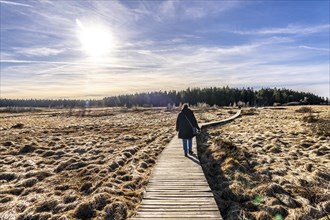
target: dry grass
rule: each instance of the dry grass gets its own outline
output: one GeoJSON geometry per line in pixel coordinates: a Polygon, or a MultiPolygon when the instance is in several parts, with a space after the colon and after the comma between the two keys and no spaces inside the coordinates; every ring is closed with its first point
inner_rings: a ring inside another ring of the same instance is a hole
{"type": "MultiPolygon", "coordinates": [[[[243,116],[233,122],[222,127],[206,131],[199,141],[199,154],[203,168],[214,194],[224,220],[233,219],[330,219],[330,195],[329,188],[330,174],[329,170],[330,164],[330,157],[329,136],[311,128],[311,123],[302,120],[309,112],[301,114],[298,107],[289,107],[280,111],[275,111],[270,108],[258,110],[259,114],[255,115],[243,116]]],[[[329,108],[325,106],[313,107],[319,114],[318,122],[329,120],[329,108]]],[[[329,126],[326,122],[320,126],[329,126]]],[[[314,121],[313,125],[318,125],[314,121]]]]}
{"type": "Polygon", "coordinates": [[[143,191],[147,183],[151,170],[159,154],[173,136],[176,113],[166,114],[160,109],[144,111],[136,111],[130,110],[123,112],[119,109],[104,109],[100,111],[92,111],[85,114],[90,117],[83,117],[73,114],[69,116],[60,112],[50,112],[46,115],[33,114],[14,117],[5,114],[1,114],[0,163],[0,219],[67,219],[78,218],[82,219],[91,218],[125,219],[133,213],[137,205],[141,200],[143,191]]]}
{"type": "MultiPolygon", "coordinates": [[[[66,110],[48,110],[41,113],[35,112],[28,112],[24,114],[6,113],[1,113],[0,138],[0,219],[87,219],[91,218],[100,219],[125,219],[134,214],[139,203],[140,203],[152,169],[160,153],[175,134],[175,122],[178,110],[167,112],[159,108],[102,108],[98,109],[76,109],[66,110]]],[[[227,113],[221,109],[204,109],[202,114],[204,121],[208,121],[227,117],[227,113]]]]}

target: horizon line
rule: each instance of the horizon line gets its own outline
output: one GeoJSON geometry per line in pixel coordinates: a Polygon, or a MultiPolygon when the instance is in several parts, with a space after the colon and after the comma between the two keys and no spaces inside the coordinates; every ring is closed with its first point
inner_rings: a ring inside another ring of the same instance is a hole
{"type": "MultiPolygon", "coordinates": [[[[77,98],[71,97],[61,97],[53,98],[55,97],[43,98],[32,97],[26,98],[4,98],[0,96],[0,100],[6,99],[13,100],[17,99],[30,100],[30,99],[35,100],[59,100],[63,99],[68,100],[82,100],[80,101],[86,100],[84,101],[91,100],[101,100],[105,98],[115,97],[122,96],[128,96],[138,94],[150,93],[165,92],[174,92],[172,91],[179,92],[185,91],[189,89],[191,90],[198,89],[199,89],[222,88],[228,87],[230,89],[251,90],[255,92],[260,90],[263,89],[274,89],[283,90],[283,89],[295,92],[305,93],[314,95],[318,97],[326,99],[330,99],[330,95],[329,96],[324,96],[318,95],[312,92],[307,92],[284,87],[274,87],[264,86],[266,87],[261,86],[253,87],[254,86],[240,87],[233,87],[226,85],[227,86],[222,86],[216,87],[218,86],[200,87],[188,87],[185,89],[181,89],[161,90],[163,89],[158,90],[154,90],[138,92],[124,93],[119,93],[115,95],[105,96],[107,95],[89,95],[91,96],[90,97],[94,96],[94,98],[88,98],[90,96],[81,97],[75,97],[77,98]]],[[[330,90],[329,93],[330,94],[330,90]]]]}

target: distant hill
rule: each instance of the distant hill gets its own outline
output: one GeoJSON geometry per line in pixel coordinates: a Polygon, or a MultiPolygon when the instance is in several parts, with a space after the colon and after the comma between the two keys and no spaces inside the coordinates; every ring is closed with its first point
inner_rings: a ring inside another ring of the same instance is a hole
{"type": "Polygon", "coordinates": [[[329,103],[328,98],[320,97],[312,93],[300,92],[283,88],[279,89],[275,88],[263,88],[259,90],[255,90],[252,88],[231,88],[227,87],[190,88],[185,90],[177,91],[173,90],[169,91],[147,92],[123,95],[107,97],[97,100],[90,100],[50,99],[0,99],[0,107],[16,106],[19,107],[59,107],[63,108],[78,107],[116,107],[149,106],[159,107],[171,104],[178,105],[181,103],[189,103],[194,106],[198,103],[205,103],[211,106],[215,105],[220,106],[238,105],[253,106],[264,106],[281,105],[290,103],[301,104],[311,104],[315,105],[329,103]]]}

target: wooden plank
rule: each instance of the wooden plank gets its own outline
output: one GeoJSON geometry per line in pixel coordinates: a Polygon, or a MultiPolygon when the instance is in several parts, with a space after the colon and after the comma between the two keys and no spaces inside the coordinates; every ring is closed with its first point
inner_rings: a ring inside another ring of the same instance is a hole
{"type": "Polygon", "coordinates": [[[176,186],[181,188],[184,187],[188,187],[205,186],[209,186],[207,182],[201,182],[203,181],[192,183],[189,181],[174,182],[168,181],[167,182],[161,181],[152,181],[154,182],[149,182],[150,185],[157,186],[176,186]]]}
{"type": "Polygon", "coordinates": [[[153,179],[149,181],[150,184],[154,183],[166,185],[167,184],[178,185],[183,184],[187,184],[187,186],[192,186],[197,185],[204,184],[208,185],[206,180],[196,180],[195,182],[183,181],[184,180],[180,181],[168,180],[161,181],[153,179]]]}
{"type": "Polygon", "coordinates": [[[160,208],[139,208],[140,212],[169,212],[167,211],[176,212],[185,212],[200,211],[198,212],[205,211],[218,211],[218,207],[213,207],[209,208],[205,207],[198,207],[180,208],[176,208],[168,209],[167,207],[164,207],[160,208]]]}
{"type": "Polygon", "coordinates": [[[183,192],[212,192],[209,189],[205,188],[190,188],[184,189],[170,188],[166,187],[168,188],[161,188],[157,187],[159,188],[150,188],[146,191],[149,192],[162,192],[162,191],[166,192],[170,191],[168,192],[174,191],[178,193],[183,192]]]}
{"type": "Polygon", "coordinates": [[[218,216],[217,212],[211,211],[204,211],[202,212],[142,212],[138,213],[137,217],[178,217],[176,218],[185,217],[218,217],[218,216]]]}
{"type": "Polygon", "coordinates": [[[165,174],[160,173],[156,173],[151,176],[151,178],[156,178],[157,176],[157,180],[171,180],[182,181],[188,179],[193,179],[200,180],[201,178],[199,177],[204,177],[204,175],[198,174],[192,174],[188,176],[189,175],[183,175],[182,173],[170,172],[168,173],[163,173],[165,174]]]}
{"type": "MultiPolygon", "coordinates": [[[[157,218],[153,217],[135,217],[134,220],[157,220],[161,219],[166,220],[178,220],[175,216],[174,218],[172,217],[155,217],[157,218]]],[[[180,220],[197,220],[201,219],[210,220],[219,220],[219,218],[215,217],[217,218],[209,217],[188,217],[190,218],[181,217],[180,220]]]]}
{"type": "Polygon", "coordinates": [[[153,185],[148,187],[148,189],[175,189],[179,191],[181,190],[194,189],[202,189],[209,190],[211,189],[207,186],[209,185],[204,184],[196,185],[157,185],[153,184],[153,185]]]}
{"type": "Polygon", "coordinates": [[[188,181],[174,182],[176,181],[149,181],[149,185],[147,186],[151,185],[158,186],[158,185],[163,186],[180,186],[178,187],[184,186],[188,186],[186,187],[193,186],[199,186],[203,185],[208,186],[208,183],[205,181],[198,181],[198,182],[196,181],[192,183],[188,181]]]}
{"type": "Polygon", "coordinates": [[[179,200],[175,201],[166,201],[162,200],[156,201],[158,200],[153,200],[151,201],[147,201],[143,202],[145,206],[146,205],[156,205],[159,207],[164,207],[168,208],[169,207],[186,206],[193,206],[191,207],[198,206],[207,206],[213,203],[210,201],[201,201],[197,202],[189,201],[183,201],[179,200]]]}
{"type": "Polygon", "coordinates": [[[197,204],[205,202],[213,203],[214,199],[213,197],[177,197],[164,197],[160,196],[158,197],[145,197],[142,199],[147,200],[151,200],[155,202],[158,201],[162,201],[163,203],[184,202],[189,203],[187,202],[194,204],[194,203],[197,204]]]}
{"type": "Polygon", "coordinates": [[[213,199],[213,195],[212,193],[202,192],[203,193],[198,192],[188,193],[190,192],[183,194],[173,193],[166,191],[166,193],[154,192],[149,192],[144,195],[144,198],[160,198],[164,197],[171,198],[196,198],[196,199],[200,197],[212,197],[213,199]]]}
{"type": "Polygon", "coordinates": [[[213,197],[213,193],[209,191],[210,192],[188,191],[184,191],[180,192],[174,191],[159,191],[153,192],[147,191],[144,195],[145,197],[149,197],[158,196],[156,197],[162,196],[166,196],[185,197],[190,196],[188,197],[204,196],[209,197],[209,196],[213,197]],[[163,193],[160,193],[161,192],[163,193]]]}
{"type": "Polygon", "coordinates": [[[195,217],[209,217],[207,218],[214,217],[219,217],[218,210],[217,212],[213,211],[205,211],[201,212],[157,212],[153,213],[149,212],[148,213],[140,212],[138,213],[137,217],[173,217],[180,218],[184,217],[188,218],[195,217]]]}
{"type": "Polygon", "coordinates": [[[156,187],[169,188],[188,189],[186,188],[200,188],[204,187],[209,189],[209,187],[207,183],[193,184],[170,184],[172,183],[164,184],[156,182],[153,183],[149,183],[150,186],[147,188],[151,187],[150,188],[156,187]]]}
{"type": "Polygon", "coordinates": [[[179,177],[179,179],[190,178],[194,178],[199,179],[195,177],[200,177],[205,176],[201,173],[193,173],[185,175],[182,174],[182,172],[161,172],[155,171],[155,173],[151,176],[155,177],[157,176],[161,177],[165,177],[163,178],[166,179],[175,177],[179,177]],[[168,178],[166,178],[167,176],[168,174],[168,178]]]}
{"type": "Polygon", "coordinates": [[[202,189],[200,188],[210,189],[207,183],[203,183],[191,185],[189,183],[175,184],[160,184],[159,182],[159,186],[157,183],[151,183],[149,188],[171,188],[180,190],[184,190],[193,188],[202,189]]]}
{"type": "MultiPolygon", "coordinates": [[[[180,208],[184,209],[193,208],[218,208],[215,204],[203,205],[193,205],[188,204],[184,205],[179,205],[175,206],[171,205],[166,205],[166,209],[176,209],[180,208]]],[[[145,204],[143,205],[142,205],[138,208],[145,209],[150,209],[155,208],[153,209],[158,209],[160,208],[159,205],[155,204],[145,204]]]]}
{"type": "Polygon", "coordinates": [[[145,192],[153,192],[170,191],[179,193],[182,192],[191,192],[189,191],[196,192],[211,192],[210,189],[204,186],[200,187],[188,187],[184,188],[172,187],[165,186],[167,187],[151,187],[145,192]]]}

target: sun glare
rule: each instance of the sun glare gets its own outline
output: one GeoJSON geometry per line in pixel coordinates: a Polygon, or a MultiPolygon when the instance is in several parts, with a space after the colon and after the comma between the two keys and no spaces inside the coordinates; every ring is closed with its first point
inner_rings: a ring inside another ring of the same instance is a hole
{"type": "Polygon", "coordinates": [[[105,27],[98,24],[87,26],[83,25],[78,19],[76,21],[79,29],[78,30],[77,34],[79,39],[82,46],[82,49],[88,56],[93,57],[103,57],[110,53],[113,46],[113,42],[111,34],[109,30],[105,27]]]}

